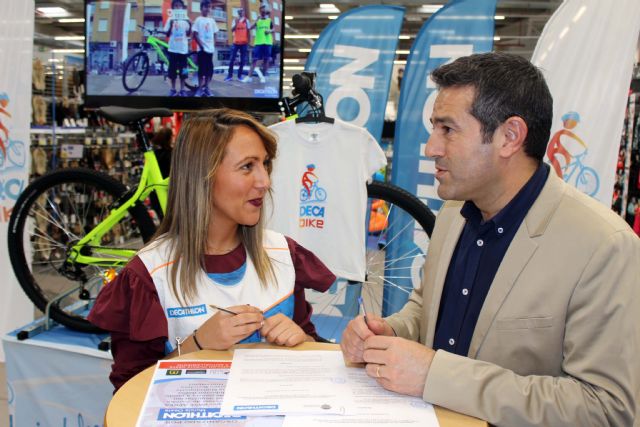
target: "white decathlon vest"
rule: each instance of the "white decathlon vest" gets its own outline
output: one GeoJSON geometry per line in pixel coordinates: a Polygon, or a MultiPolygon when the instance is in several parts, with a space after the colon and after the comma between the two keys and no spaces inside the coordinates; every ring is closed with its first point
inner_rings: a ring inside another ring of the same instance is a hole
{"type": "Polygon", "coordinates": [[[246,259],[246,270],[242,279],[236,285],[226,285],[215,282],[202,270],[197,279],[197,296],[186,305],[182,305],[173,294],[170,287],[171,267],[174,262],[169,252],[169,242],[161,240],[140,251],[137,256],[142,260],[154,283],[168,324],[169,347],[173,350],[176,346],[176,337],[183,339],[191,334],[216,312],[209,304],[225,307],[236,305],[248,304],[260,308],[268,316],[280,312],[291,318],[293,317],[293,294],[295,282],[295,270],[286,239],[283,235],[269,230],[265,230],[263,244],[272,263],[277,285],[270,283],[267,289],[261,285],[253,263],[248,255],[246,259]]]}

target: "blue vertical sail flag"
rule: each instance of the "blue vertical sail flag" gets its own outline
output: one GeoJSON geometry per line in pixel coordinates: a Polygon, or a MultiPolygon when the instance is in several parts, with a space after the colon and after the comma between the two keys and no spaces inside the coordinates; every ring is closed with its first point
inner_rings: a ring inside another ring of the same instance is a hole
{"type": "MultiPolygon", "coordinates": [[[[493,43],[496,0],[454,0],[439,10],[423,25],[412,47],[402,81],[395,135],[393,165],[391,182],[418,196],[433,211],[437,213],[443,202],[437,197],[434,160],[424,157],[424,148],[431,132],[430,117],[437,94],[435,85],[429,76],[435,68],[460,57],[492,50],[493,43]]],[[[398,224],[404,235],[397,237],[387,250],[387,259],[404,259],[405,263],[413,264],[413,270],[420,268],[422,259],[412,254],[425,250],[428,243],[423,233],[414,233],[414,227],[403,227],[407,224],[398,224]],[[423,241],[414,241],[419,238],[413,236],[422,236],[423,241]]],[[[419,274],[413,274],[406,280],[406,289],[386,287],[385,292],[383,310],[385,314],[393,313],[403,306],[408,297],[408,291],[419,284],[419,274]]]]}
{"type": "Polygon", "coordinates": [[[316,73],[316,89],[324,98],[326,115],[366,128],[376,139],[380,140],[396,48],[404,14],[404,8],[393,6],[381,6],[376,5],[357,8],[342,14],[325,28],[314,45],[307,61],[305,70],[316,73]]]}

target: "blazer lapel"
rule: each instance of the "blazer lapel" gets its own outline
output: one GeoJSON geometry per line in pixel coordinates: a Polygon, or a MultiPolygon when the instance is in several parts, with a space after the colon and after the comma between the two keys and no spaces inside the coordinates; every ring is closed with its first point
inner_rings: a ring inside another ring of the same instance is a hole
{"type": "Polygon", "coordinates": [[[447,237],[442,247],[438,264],[436,269],[437,273],[433,283],[431,303],[429,307],[424,307],[428,312],[429,316],[426,331],[426,335],[423,342],[428,346],[432,348],[435,332],[435,328],[437,320],[443,288],[451,259],[461,233],[465,224],[465,218],[460,214],[459,207],[448,230],[447,237]]]}
{"type": "Polygon", "coordinates": [[[515,235],[502,261],[490,288],[478,318],[468,353],[468,357],[475,358],[490,327],[502,304],[521,273],[535,252],[538,246],[534,238],[545,233],[546,227],[558,206],[564,193],[564,184],[551,170],[546,182],[540,194],[530,209],[515,235]]]}

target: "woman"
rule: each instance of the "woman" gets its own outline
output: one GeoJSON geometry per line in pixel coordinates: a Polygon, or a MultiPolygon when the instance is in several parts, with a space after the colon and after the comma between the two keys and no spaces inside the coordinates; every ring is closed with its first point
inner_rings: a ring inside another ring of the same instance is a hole
{"type": "Polygon", "coordinates": [[[311,308],[304,298],[304,287],[325,292],[336,278],[314,255],[283,235],[263,228],[263,200],[269,194],[271,163],[276,153],[276,139],[267,129],[245,113],[227,109],[220,109],[196,115],[185,121],[179,133],[173,153],[166,215],[154,239],[132,259],[115,280],[101,291],[89,317],[94,324],[111,332],[114,363],[110,379],[117,389],[130,378],[163,357],[205,349],[224,350],[239,342],[266,341],[281,345],[291,346],[318,338],[310,320],[311,308]],[[226,308],[235,314],[215,309],[212,305],[226,308]]]}

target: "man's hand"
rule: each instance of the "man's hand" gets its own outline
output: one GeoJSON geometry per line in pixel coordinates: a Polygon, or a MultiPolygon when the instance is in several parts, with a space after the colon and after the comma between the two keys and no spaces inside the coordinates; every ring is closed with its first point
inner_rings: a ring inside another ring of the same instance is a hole
{"type": "Polygon", "coordinates": [[[340,344],[343,354],[349,362],[358,363],[364,362],[363,355],[365,340],[374,335],[394,336],[395,334],[392,328],[379,316],[372,314],[367,314],[367,321],[366,323],[363,316],[359,316],[350,321],[342,336],[340,344]]]}
{"type": "Polygon", "coordinates": [[[204,349],[225,350],[245,338],[249,336],[261,327],[264,322],[264,318],[262,313],[258,308],[247,305],[240,305],[227,308],[229,310],[239,314],[235,315],[219,311],[205,322],[202,326],[198,328],[198,340],[204,349]]]}
{"type": "Polygon", "coordinates": [[[266,338],[268,342],[289,347],[297,345],[307,340],[307,336],[300,326],[296,324],[293,320],[281,313],[279,313],[264,320],[264,325],[260,330],[261,335],[266,338]]]}
{"type": "Polygon", "coordinates": [[[386,389],[403,394],[422,397],[427,376],[435,351],[419,343],[396,337],[371,336],[365,340],[363,356],[364,360],[367,364],[366,369],[367,374],[375,379],[386,389]]]}

